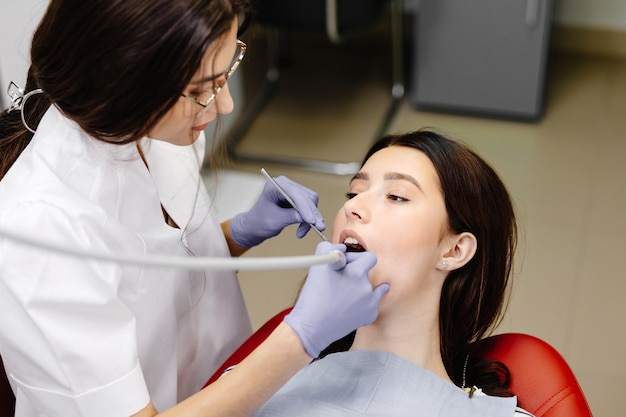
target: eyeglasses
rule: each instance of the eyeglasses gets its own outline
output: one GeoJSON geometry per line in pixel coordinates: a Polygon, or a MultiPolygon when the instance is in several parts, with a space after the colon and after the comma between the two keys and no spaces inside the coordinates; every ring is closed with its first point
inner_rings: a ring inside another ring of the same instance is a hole
{"type": "Polygon", "coordinates": [[[181,93],[181,96],[193,103],[194,103],[204,108],[195,116],[200,118],[209,108],[226,83],[241,63],[244,57],[247,46],[243,41],[237,39],[237,48],[234,57],[228,70],[224,74],[219,81],[216,81],[214,87],[213,85],[211,95],[203,102],[193,97],[181,93]]]}

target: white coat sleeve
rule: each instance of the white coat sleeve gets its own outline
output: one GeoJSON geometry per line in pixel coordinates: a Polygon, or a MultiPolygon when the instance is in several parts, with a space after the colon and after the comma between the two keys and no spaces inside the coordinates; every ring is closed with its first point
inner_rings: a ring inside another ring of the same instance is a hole
{"type": "MultiPolygon", "coordinates": [[[[0,246],[0,346],[9,376],[18,396],[40,415],[72,417],[87,416],[115,417],[132,415],[146,406],[149,398],[138,358],[134,314],[118,297],[121,269],[119,265],[80,259],[52,253],[13,243],[3,239],[0,246]]],[[[39,202],[25,204],[3,213],[4,218],[1,224],[8,225],[15,230],[45,239],[55,238],[66,244],[106,250],[98,235],[106,219],[95,216],[82,218],[69,217],[62,208],[39,202]]]]}

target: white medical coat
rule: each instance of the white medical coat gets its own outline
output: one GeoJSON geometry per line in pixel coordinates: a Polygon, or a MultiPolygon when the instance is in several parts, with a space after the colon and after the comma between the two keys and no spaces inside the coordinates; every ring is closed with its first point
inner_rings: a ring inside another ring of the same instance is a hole
{"type": "MultiPolygon", "coordinates": [[[[74,258],[21,245],[0,237],[0,352],[17,399],[16,417],[128,416],[141,410],[150,400],[162,411],[199,390],[205,381],[252,331],[235,272],[227,271],[190,271],[181,269],[145,267],[74,258]]],[[[178,146],[146,138],[140,141],[149,170],[139,156],[135,144],[113,145],[94,140],[53,106],[45,114],[31,142],[0,183],[0,226],[34,237],[100,251],[153,256],[231,256],[199,173],[205,139],[203,134],[194,146],[178,146]],[[164,223],[161,204],[180,228],[174,229],[164,223]]]]}

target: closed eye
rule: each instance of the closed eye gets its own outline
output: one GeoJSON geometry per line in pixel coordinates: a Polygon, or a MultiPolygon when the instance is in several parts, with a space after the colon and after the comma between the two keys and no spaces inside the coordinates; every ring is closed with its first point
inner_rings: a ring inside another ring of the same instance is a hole
{"type": "Polygon", "coordinates": [[[408,202],[409,200],[403,197],[392,194],[387,194],[387,198],[390,200],[397,202],[408,202]]]}
{"type": "Polygon", "coordinates": [[[206,81],[202,83],[202,88],[194,88],[191,92],[190,90],[190,95],[197,99],[209,98],[210,97],[223,87],[227,80],[224,76],[222,76],[215,79],[206,81]]]}
{"type": "Polygon", "coordinates": [[[349,200],[355,197],[356,197],[357,193],[356,193],[349,192],[345,194],[346,198],[349,200]]]}

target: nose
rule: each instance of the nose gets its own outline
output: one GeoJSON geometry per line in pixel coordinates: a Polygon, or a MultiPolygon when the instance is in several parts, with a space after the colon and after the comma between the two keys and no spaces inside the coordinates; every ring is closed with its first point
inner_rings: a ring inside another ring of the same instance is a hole
{"type": "Polygon", "coordinates": [[[343,207],[345,215],[349,219],[356,221],[365,222],[369,221],[369,213],[368,206],[366,202],[366,197],[365,193],[360,193],[346,201],[343,207]]]}
{"type": "Polygon", "coordinates": [[[230,83],[226,82],[217,96],[216,95],[215,104],[217,113],[222,114],[228,114],[232,112],[234,108],[234,101],[230,93],[229,84],[230,83]]]}

